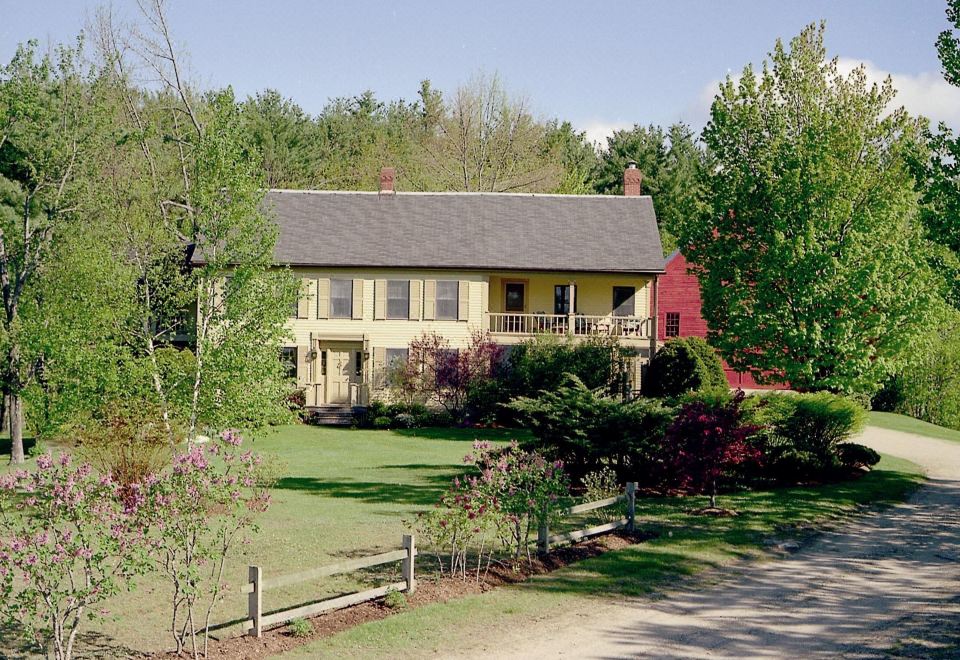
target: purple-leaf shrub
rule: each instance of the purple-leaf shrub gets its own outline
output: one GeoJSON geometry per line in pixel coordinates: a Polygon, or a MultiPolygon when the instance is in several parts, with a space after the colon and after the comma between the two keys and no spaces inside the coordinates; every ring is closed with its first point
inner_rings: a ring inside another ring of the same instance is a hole
{"type": "Polygon", "coordinates": [[[674,421],[668,429],[664,439],[664,448],[679,486],[693,492],[710,494],[710,507],[716,508],[717,481],[727,475],[730,469],[745,462],[758,460],[761,453],[747,441],[760,427],[743,424],[741,405],[744,399],[744,392],[740,389],[730,402],[713,405],[698,401],[685,404],[674,421]]]}
{"type": "Polygon", "coordinates": [[[22,631],[29,639],[41,644],[51,644],[54,657],[60,660],[72,657],[77,633],[84,618],[95,618],[108,613],[98,606],[106,599],[132,585],[131,579],[149,569],[144,532],[139,522],[141,497],[121,495],[121,487],[109,477],[97,475],[89,464],[75,465],[68,454],[60,454],[56,459],[48,453],[37,457],[37,468],[32,471],[22,470],[0,477],[0,613],[7,624],[22,631]]]}

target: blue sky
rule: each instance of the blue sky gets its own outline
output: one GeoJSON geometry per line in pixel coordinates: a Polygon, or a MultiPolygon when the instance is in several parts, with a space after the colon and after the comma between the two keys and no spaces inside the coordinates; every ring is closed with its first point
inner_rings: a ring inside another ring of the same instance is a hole
{"type": "MultiPolygon", "coordinates": [[[[790,38],[811,21],[827,20],[827,48],[847,65],[864,60],[875,78],[891,73],[901,93],[899,101],[913,111],[960,127],[960,91],[943,83],[933,42],[946,25],[944,0],[793,0],[551,1],[402,2],[273,0],[171,0],[169,13],[176,39],[188,50],[193,80],[209,86],[232,84],[241,96],[270,86],[295,99],[307,112],[319,113],[328,98],[373,90],[382,98],[415,98],[420,79],[429,78],[441,90],[451,90],[479,71],[498,72],[510,91],[529,97],[538,115],[568,119],[597,138],[617,126],[684,120],[702,126],[716,80],[764,57],[778,37],[790,38]]],[[[17,43],[33,36],[44,42],[71,39],[99,3],[82,0],[0,0],[0,60],[8,60],[17,43]]],[[[137,10],[134,0],[114,0],[114,11],[135,18],[137,10]]]]}

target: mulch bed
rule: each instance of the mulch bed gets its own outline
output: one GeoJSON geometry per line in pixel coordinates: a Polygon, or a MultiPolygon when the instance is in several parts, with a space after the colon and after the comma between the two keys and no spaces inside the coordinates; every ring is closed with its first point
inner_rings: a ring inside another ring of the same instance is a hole
{"type": "MultiPolygon", "coordinates": [[[[531,563],[523,562],[517,571],[507,566],[493,565],[480,583],[470,577],[465,581],[459,578],[431,576],[418,577],[416,593],[406,596],[407,604],[404,609],[391,609],[380,600],[368,602],[308,619],[313,631],[302,637],[294,637],[286,625],[266,631],[260,639],[244,636],[210,641],[209,657],[233,660],[263,658],[278,654],[332,635],[361,624],[382,619],[397,613],[435,603],[442,603],[469,595],[483,593],[503,585],[521,583],[536,575],[545,574],[579,561],[641,542],[653,537],[650,533],[614,532],[572,545],[557,548],[544,557],[535,557],[531,563]]],[[[159,658],[176,656],[170,652],[153,656],[159,658]]]]}

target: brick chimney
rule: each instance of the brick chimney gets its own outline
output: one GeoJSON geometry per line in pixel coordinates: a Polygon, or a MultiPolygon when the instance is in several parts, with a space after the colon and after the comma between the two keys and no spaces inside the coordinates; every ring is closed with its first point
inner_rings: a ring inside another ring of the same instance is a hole
{"type": "Polygon", "coordinates": [[[641,196],[641,190],[642,173],[638,170],[636,162],[631,160],[628,164],[624,172],[623,181],[624,196],[641,196]]]}
{"type": "Polygon", "coordinates": [[[394,185],[395,181],[395,167],[383,167],[380,172],[379,185],[379,193],[382,195],[391,195],[395,193],[395,189],[394,185]]]}

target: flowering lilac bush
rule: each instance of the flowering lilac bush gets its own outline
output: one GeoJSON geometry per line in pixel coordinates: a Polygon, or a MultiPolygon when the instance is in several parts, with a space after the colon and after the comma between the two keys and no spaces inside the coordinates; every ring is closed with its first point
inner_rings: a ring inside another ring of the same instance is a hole
{"type": "Polygon", "coordinates": [[[504,549],[515,561],[526,553],[528,560],[531,531],[560,514],[569,504],[569,480],[560,462],[549,462],[537,453],[520,450],[515,443],[504,449],[494,449],[489,443],[477,441],[463,461],[478,468],[479,474],[455,479],[434,509],[420,515],[416,522],[417,532],[436,553],[441,569],[466,578],[470,552],[474,553],[476,560],[474,574],[479,580],[482,565],[489,566],[495,551],[504,549]]]}
{"type": "Polygon", "coordinates": [[[39,644],[51,644],[54,657],[59,660],[71,657],[79,628],[84,619],[107,615],[98,605],[123,589],[131,587],[133,578],[149,569],[146,538],[139,521],[138,500],[121,497],[120,487],[108,476],[98,476],[89,464],[74,465],[69,454],[61,454],[55,459],[48,453],[37,457],[37,469],[31,472],[21,470],[0,478],[0,614],[11,627],[22,630],[29,640],[39,644]]]}
{"type": "Polygon", "coordinates": [[[147,477],[139,509],[150,532],[148,536],[149,548],[172,587],[172,608],[169,625],[178,653],[182,652],[189,640],[194,657],[207,654],[208,634],[212,614],[227,585],[223,581],[225,562],[237,545],[246,541],[245,533],[256,530],[255,519],[270,506],[269,482],[265,480],[261,457],[250,451],[241,451],[242,436],[234,431],[226,431],[208,446],[191,445],[187,451],[174,454],[171,469],[162,476],[147,477]],[[198,635],[202,640],[202,652],[198,642],[198,635]]]}

